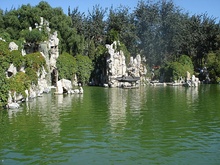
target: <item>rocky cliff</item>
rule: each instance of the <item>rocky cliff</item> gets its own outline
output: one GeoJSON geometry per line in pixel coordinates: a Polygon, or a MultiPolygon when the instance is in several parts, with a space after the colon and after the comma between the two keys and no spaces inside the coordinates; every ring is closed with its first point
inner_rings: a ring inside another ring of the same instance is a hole
{"type": "Polygon", "coordinates": [[[112,45],[107,44],[106,47],[108,50],[108,58],[107,56],[106,61],[107,67],[106,65],[107,71],[107,76],[106,74],[107,80],[107,84],[112,87],[116,87],[127,86],[131,85],[131,81],[128,81],[135,77],[136,78],[138,78],[138,82],[135,83],[140,83],[139,79],[144,81],[147,71],[146,67],[141,63],[143,62],[140,55],[139,54],[134,58],[135,57],[130,57],[130,61],[128,65],[126,65],[126,59],[123,51],[121,50],[117,50],[117,46],[121,43],[115,41],[112,45]],[[130,79],[127,81],[122,81],[124,82],[119,81],[119,78],[123,78],[126,79],[126,77],[130,79]]]}

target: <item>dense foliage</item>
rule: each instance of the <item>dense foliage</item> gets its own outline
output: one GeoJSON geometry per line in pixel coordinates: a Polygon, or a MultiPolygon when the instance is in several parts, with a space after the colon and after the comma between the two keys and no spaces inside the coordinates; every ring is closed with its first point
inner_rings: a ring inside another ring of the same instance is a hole
{"type": "Polygon", "coordinates": [[[5,106],[7,102],[8,98],[8,93],[9,87],[7,83],[7,79],[4,71],[0,66],[0,78],[1,76],[0,81],[0,110],[1,108],[1,107],[5,106]]]}
{"type": "Polygon", "coordinates": [[[2,41],[0,41],[0,74],[1,78],[0,83],[0,107],[5,106],[7,102],[8,98],[8,93],[9,89],[12,93],[12,94],[16,91],[17,94],[22,94],[25,98],[26,96],[25,90],[29,89],[30,85],[33,84],[37,85],[38,81],[38,78],[37,73],[41,71],[43,67],[46,68],[46,63],[45,59],[41,54],[40,52],[29,54],[25,56],[22,56],[21,52],[18,50],[9,51],[8,46],[10,45],[6,42],[2,41]],[[23,72],[19,72],[15,75],[9,78],[6,78],[6,72],[10,65],[11,64],[13,64],[16,68],[18,72],[22,68],[20,67],[25,67],[25,73],[23,72]]]}
{"type": "Polygon", "coordinates": [[[47,2],[41,1],[37,6],[23,5],[17,9],[13,9],[9,11],[0,11],[0,37],[4,37],[16,40],[18,40],[22,37],[30,42],[42,40],[46,34],[40,34],[38,30],[27,31],[29,27],[35,28],[35,23],[40,23],[40,17],[44,17],[50,23],[49,25],[52,30],[57,30],[59,35],[61,45],[60,48],[61,52],[66,52],[72,55],[82,54],[88,56],[93,60],[95,55],[91,53],[91,49],[95,49],[100,45],[104,45],[111,42],[116,39],[123,43],[132,56],[139,54],[146,57],[148,66],[161,65],[165,62],[174,61],[182,54],[190,56],[196,68],[205,66],[204,59],[210,51],[215,51],[219,49],[219,24],[216,23],[215,18],[210,17],[206,14],[196,15],[191,16],[187,13],[183,13],[181,9],[170,0],[159,0],[153,3],[149,1],[138,1],[136,8],[132,11],[126,7],[121,6],[117,8],[104,9],[98,5],[94,6],[92,10],[86,15],[75,8],[71,11],[69,7],[68,15],[64,14],[62,8],[52,8],[47,2]]]}
{"type": "Polygon", "coordinates": [[[207,56],[206,61],[207,68],[209,72],[209,76],[210,78],[213,83],[220,83],[220,53],[219,51],[215,53],[210,52],[207,56]]]}
{"type": "Polygon", "coordinates": [[[9,66],[9,59],[7,57],[9,54],[8,45],[7,43],[0,40],[0,78],[1,76],[0,81],[0,108],[5,105],[8,99],[8,93],[9,87],[7,83],[7,80],[5,72],[6,70],[9,66]]]}
{"type": "Polygon", "coordinates": [[[71,80],[73,79],[75,74],[76,74],[77,69],[76,60],[73,56],[69,54],[64,52],[64,53],[59,56],[57,60],[57,64],[56,64],[57,66],[59,75],[59,79],[63,79],[63,78],[71,80]]]}
{"type": "Polygon", "coordinates": [[[12,93],[12,94],[16,91],[17,94],[22,94],[25,98],[26,96],[25,90],[28,90],[30,87],[31,83],[30,78],[26,73],[22,72],[18,72],[17,74],[8,80],[9,82],[9,89],[12,93]]]}
{"type": "Polygon", "coordinates": [[[90,60],[88,56],[78,55],[76,56],[77,66],[77,72],[76,72],[79,82],[82,82],[80,83],[85,84],[89,82],[89,80],[91,73],[93,69],[92,61],[90,60]]]}
{"type": "Polygon", "coordinates": [[[191,74],[195,73],[194,72],[193,70],[194,70],[193,66],[192,61],[189,57],[185,55],[181,55],[179,59],[177,61],[171,62],[166,63],[160,70],[160,74],[161,72],[163,79],[164,77],[164,81],[169,82],[173,82],[178,80],[183,79],[186,77],[186,73],[189,72],[191,74]]]}

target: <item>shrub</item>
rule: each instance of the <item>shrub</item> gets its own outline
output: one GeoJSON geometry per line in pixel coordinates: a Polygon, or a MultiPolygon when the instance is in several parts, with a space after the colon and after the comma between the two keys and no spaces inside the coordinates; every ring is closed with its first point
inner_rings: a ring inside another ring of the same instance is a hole
{"type": "Polygon", "coordinates": [[[210,78],[212,83],[219,83],[220,81],[220,56],[219,52],[215,53],[211,52],[213,53],[209,53],[206,58],[206,65],[209,72],[209,78],[210,78]]]}
{"type": "Polygon", "coordinates": [[[64,53],[60,55],[57,60],[57,63],[56,63],[59,74],[59,79],[65,78],[66,79],[72,80],[73,77],[76,73],[77,66],[76,63],[76,59],[71,55],[67,53],[64,53]]]}
{"type": "Polygon", "coordinates": [[[23,97],[27,97],[26,96],[25,90],[30,88],[31,83],[28,75],[22,72],[18,72],[17,74],[8,80],[9,82],[9,90],[13,92],[12,93],[16,91],[17,94],[22,94],[23,97]]]}
{"type": "Polygon", "coordinates": [[[25,56],[25,66],[26,68],[30,68],[34,69],[35,73],[36,72],[43,67],[46,68],[47,68],[46,65],[46,61],[45,59],[40,52],[35,52],[37,53],[32,53],[25,56]]]}
{"type": "Polygon", "coordinates": [[[0,81],[0,108],[5,106],[7,102],[8,98],[8,92],[9,88],[7,79],[5,73],[5,72],[0,66],[0,78],[1,76],[0,81]]]}
{"type": "Polygon", "coordinates": [[[38,79],[37,72],[32,68],[27,68],[26,67],[25,72],[28,76],[31,83],[32,85],[32,83],[36,85],[38,84],[38,79]]]}
{"type": "Polygon", "coordinates": [[[190,57],[186,55],[181,55],[179,59],[178,60],[179,63],[183,65],[183,70],[186,71],[187,71],[191,74],[193,74],[194,70],[194,67],[192,61],[190,57]]]}
{"type": "Polygon", "coordinates": [[[77,66],[77,77],[79,81],[83,84],[88,83],[91,73],[91,72],[93,69],[93,67],[91,59],[90,60],[88,56],[78,55],[76,56],[77,66]]]}
{"type": "Polygon", "coordinates": [[[25,30],[21,31],[20,36],[24,38],[26,41],[26,42],[33,43],[38,43],[42,41],[42,40],[46,38],[45,37],[44,33],[40,31],[37,29],[32,29],[34,30],[29,31],[31,30],[25,30]]]}
{"type": "Polygon", "coordinates": [[[10,52],[8,48],[9,44],[6,42],[0,40],[0,56],[5,56],[9,54],[10,52]]]}
{"type": "Polygon", "coordinates": [[[18,70],[21,68],[24,63],[24,58],[19,50],[14,50],[12,51],[11,51],[9,56],[10,62],[11,63],[13,63],[15,67],[17,67],[18,70]]]}
{"type": "Polygon", "coordinates": [[[181,78],[182,77],[183,79],[186,75],[186,73],[187,71],[193,74],[193,66],[192,61],[188,56],[184,55],[182,55],[177,61],[168,63],[163,66],[160,70],[161,75],[164,75],[164,81],[170,82],[171,81],[175,81],[181,78]]]}

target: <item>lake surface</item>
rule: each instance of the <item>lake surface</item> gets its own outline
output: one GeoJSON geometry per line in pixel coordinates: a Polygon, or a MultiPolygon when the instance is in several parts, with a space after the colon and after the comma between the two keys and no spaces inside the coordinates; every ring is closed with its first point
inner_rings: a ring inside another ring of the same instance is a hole
{"type": "Polygon", "coordinates": [[[0,164],[4,165],[35,164],[55,164],[59,165],[64,164],[127,164],[158,164],[181,165],[194,164],[215,165],[220,164],[220,85],[202,85],[195,88],[173,87],[142,87],[138,89],[105,88],[97,87],[84,87],[84,95],[69,95],[65,96],[61,95],[46,94],[27,103],[25,103],[17,110],[0,111],[0,164]]]}

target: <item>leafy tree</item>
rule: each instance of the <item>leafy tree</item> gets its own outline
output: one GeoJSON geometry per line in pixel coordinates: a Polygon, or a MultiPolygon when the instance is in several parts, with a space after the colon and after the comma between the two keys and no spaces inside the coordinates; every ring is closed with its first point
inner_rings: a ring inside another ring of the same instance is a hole
{"type": "Polygon", "coordinates": [[[93,60],[93,64],[94,68],[91,73],[91,81],[95,84],[93,85],[98,85],[102,83],[103,83],[103,75],[106,75],[106,62],[107,48],[105,46],[101,45],[99,45],[96,49],[95,53],[96,55],[94,59],[93,60]]]}
{"type": "Polygon", "coordinates": [[[10,61],[8,57],[10,52],[8,48],[8,43],[0,40],[0,68],[1,68],[6,71],[6,68],[7,70],[10,64],[10,61]]]}
{"type": "Polygon", "coordinates": [[[111,44],[115,41],[119,41],[119,36],[118,31],[117,31],[113,29],[112,29],[108,32],[106,42],[107,44],[111,44]]]}
{"type": "Polygon", "coordinates": [[[30,68],[34,69],[35,72],[38,72],[43,66],[46,70],[47,66],[46,68],[46,63],[45,59],[40,52],[38,52],[34,53],[28,54],[24,56],[25,58],[25,66],[26,68],[30,68]]]}
{"type": "Polygon", "coordinates": [[[69,53],[75,55],[79,54],[83,54],[85,47],[85,41],[83,36],[77,34],[76,30],[74,29],[72,29],[72,31],[66,41],[67,41],[67,49],[69,53]]]}
{"type": "Polygon", "coordinates": [[[159,1],[156,3],[149,3],[151,2],[145,3],[144,1],[140,1],[135,12],[135,19],[137,30],[137,35],[139,39],[138,44],[139,49],[143,55],[145,55],[147,60],[150,65],[159,65],[167,61],[172,60],[179,49],[180,45],[178,43],[180,38],[179,37],[181,30],[181,23],[182,19],[179,8],[175,6],[172,1],[159,1]]]}
{"type": "Polygon", "coordinates": [[[57,62],[56,64],[58,69],[59,75],[59,79],[63,79],[63,78],[71,80],[73,79],[77,69],[76,60],[73,56],[67,53],[64,53],[62,54],[58,57],[57,62]]]}
{"type": "Polygon", "coordinates": [[[213,18],[208,17],[206,13],[201,15],[194,15],[187,20],[185,24],[186,25],[184,34],[182,34],[182,37],[184,37],[184,41],[182,45],[182,51],[184,51],[190,56],[194,59],[194,65],[199,66],[197,67],[201,67],[205,64],[203,62],[205,57],[210,51],[214,51],[218,49],[218,43],[219,27],[220,26],[215,23],[215,19],[213,18]]]}
{"type": "Polygon", "coordinates": [[[32,85],[33,84],[38,85],[38,76],[36,71],[32,68],[29,67],[25,69],[25,72],[29,78],[29,79],[32,85]]]}
{"type": "Polygon", "coordinates": [[[93,69],[92,61],[90,60],[88,56],[78,55],[76,56],[77,68],[77,77],[79,81],[83,84],[85,84],[89,82],[89,80],[91,73],[93,69]]]}
{"type": "Polygon", "coordinates": [[[31,84],[30,80],[28,75],[23,72],[19,72],[11,78],[9,80],[9,89],[12,93],[16,91],[17,94],[22,94],[22,96],[26,97],[26,95],[25,90],[29,89],[31,84]]]}
{"type": "Polygon", "coordinates": [[[96,55],[96,49],[95,44],[93,40],[89,41],[91,42],[88,41],[89,45],[88,43],[88,57],[92,60],[94,60],[96,55]]]}
{"type": "Polygon", "coordinates": [[[0,40],[0,56],[7,56],[9,54],[8,43],[0,40]]]}
{"type": "Polygon", "coordinates": [[[17,66],[18,71],[24,64],[24,58],[19,50],[15,50],[11,51],[9,56],[11,57],[7,57],[10,59],[10,63],[13,63],[16,68],[17,66]]]}
{"type": "Polygon", "coordinates": [[[30,31],[28,30],[24,30],[20,33],[21,37],[25,37],[23,38],[25,39],[27,43],[40,43],[45,37],[43,33],[37,29],[34,29],[30,31]]]}
{"type": "Polygon", "coordinates": [[[6,39],[6,43],[7,42],[11,41],[11,37],[10,34],[3,30],[0,30],[0,38],[4,39],[5,41],[6,39]]]}
{"type": "Polygon", "coordinates": [[[220,83],[220,52],[218,51],[215,53],[208,53],[207,57],[206,58],[206,65],[209,72],[209,76],[211,80],[212,83],[220,83]]]}
{"type": "Polygon", "coordinates": [[[95,46],[97,46],[102,43],[104,42],[105,44],[105,30],[106,24],[104,20],[107,9],[104,9],[98,5],[97,5],[95,6],[94,6],[92,11],[89,11],[89,16],[87,17],[86,24],[86,31],[85,38],[90,40],[93,39],[95,44],[95,46]]]}
{"type": "Polygon", "coordinates": [[[5,106],[7,102],[8,98],[8,89],[9,91],[8,82],[5,74],[5,70],[1,67],[0,68],[0,78],[1,76],[0,83],[0,108],[5,106]]]}
{"type": "Polygon", "coordinates": [[[0,9],[0,32],[2,28],[3,30],[4,26],[4,17],[3,10],[0,9]]]}
{"type": "Polygon", "coordinates": [[[192,61],[189,57],[185,55],[181,55],[181,57],[177,60],[179,61],[170,62],[166,63],[160,70],[160,74],[163,75],[164,81],[168,82],[172,82],[178,80],[178,79],[186,77],[186,75],[187,71],[193,74],[193,66],[192,61]]]}
{"type": "Polygon", "coordinates": [[[184,68],[183,69],[184,71],[188,71],[189,73],[193,74],[194,70],[194,67],[192,61],[190,57],[186,55],[181,55],[178,60],[179,63],[183,65],[184,68]]]}
{"type": "Polygon", "coordinates": [[[86,20],[85,13],[82,13],[80,12],[78,7],[76,7],[76,9],[75,7],[71,13],[70,11],[70,7],[69,10],[69,15],[67,16],[70,16],[72,21],[72,25],[74,29],[75,28],[77,32],[77,34],[81,35],[85,35],[86,31],[86,20]]]}
{"type": "Polygon", "coordinates": [[[129,52],[133,53],[134,56],[136,52],[135,48],[137,44],[137,36],[135,33],[136,28],[134,22],[134,15],[129,12],[129,8],[121,6],[119,8],[113,9],[113,7],[110,9],[109,14],[107,21],[107,31],[108,37],[106,42],[109,44],[113,43],[113,41],[119,41],[125,44],[125,45],[128,49],[129,52]]]}

